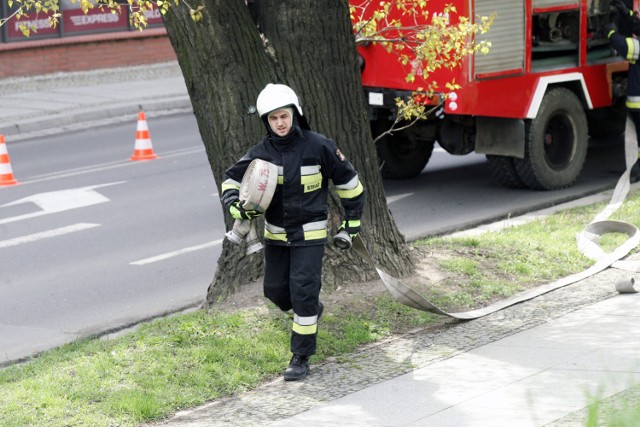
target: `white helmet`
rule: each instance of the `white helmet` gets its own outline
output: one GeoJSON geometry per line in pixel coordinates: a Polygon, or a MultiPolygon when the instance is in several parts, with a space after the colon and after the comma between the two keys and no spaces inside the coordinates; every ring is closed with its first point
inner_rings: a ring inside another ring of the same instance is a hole
{"type": "Polygon", "coordinates": [[[269,83],[259,94],[256,102],[256,106],[258,113],[261,117],[282,107],[295,106],[300,116],[303,116],[302,110],[299,103],[298,98],[294,91],[288,86],[281,84],[273,84],[269,83]]]}

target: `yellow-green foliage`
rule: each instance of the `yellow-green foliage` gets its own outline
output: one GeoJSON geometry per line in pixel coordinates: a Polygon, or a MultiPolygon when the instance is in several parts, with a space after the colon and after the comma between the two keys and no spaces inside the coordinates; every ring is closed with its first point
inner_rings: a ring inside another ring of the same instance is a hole
{"type": "MultiPolygon", "coordinates": [[[[188,7],[192,18],[195,22],[199,22],[202,18],[202,11],[205,6],[199,6],[193,7],[185,0],[127,0],[131,24],[136,28],[142,30],[147,27],[148,23],[145,14],[155,6],[164,16],[171,6],[177,6],[181,3],[188,7]]],[[[34,12],[47,14],[51,27],[57,27],[60,17],[59,0],[8,0],[9,7],[18,7],[10,16],[0,19],[0,27],[11,19],[19,20],[28,14],[34,12]]],[[[100,10],[108,10],[114,13],[122,13],[122,5],[115,0],[70,0],[75,4],[79,4],[82,11],[86,14],[92,9],[96,8],[100,10]]],[[[19,24],[19,28],[26,37],[30,36],[32,32],[35,33],[36,29],[25,24],[19,24]]]]}

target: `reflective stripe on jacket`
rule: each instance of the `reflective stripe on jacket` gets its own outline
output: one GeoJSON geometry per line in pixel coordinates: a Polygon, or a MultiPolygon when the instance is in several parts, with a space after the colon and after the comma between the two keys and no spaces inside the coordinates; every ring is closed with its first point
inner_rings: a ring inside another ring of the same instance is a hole
{"type": "Polygon", "coordinates": [[[627,38],[617,33],[612,33],[609,38],[611,44],[618,54],[629,61],[629,68],[627,76],[627,98],[626,102],[627,108],[635,110],[640,110],[640,64],[637,62],[640,57],[640,40],[631,37],[627,38]]]}

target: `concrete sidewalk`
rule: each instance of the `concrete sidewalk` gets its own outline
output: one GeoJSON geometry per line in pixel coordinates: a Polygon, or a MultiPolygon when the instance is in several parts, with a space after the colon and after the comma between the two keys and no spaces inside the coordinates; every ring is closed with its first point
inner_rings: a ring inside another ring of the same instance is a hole
{"type": "Polygon", "coordinates": [[[340,362],[334,361],[312,366],[312,374],[301,383],[285,382],[279,379],[252,391],[181,413],[161,425],[173,427],[237,426],[456,426],[586,426],[587,406],[601,400],[601,407],[610,411],[626,403],[640,403],[640,330],[635,323],[640,320],[640,294],[616,294],[614,282],[631,277],[630,273],[610,269],[583,281],[479,319],[467,322],[452,322],[449,328],[437,333],[420,331],[366,348],[340,362]]]}
{"type": "Polygon", "coordinates": [[[573,414],[595,401],[617,394],[640,382],[640,334],[635,323],[640,319],[638,309],[640,299],[637,294],[613,298],[590,306],[545,324],[524,331],[357,392],[275,424],[281,426],[344,425],[343,420],[353,420],[353,424],[365,426],[488,426],[538,426],[550,424],[583,425],[584,414],[573,414]]]}
{"type": "Polygon", "coordinates": [[[6,137],[7,143],[36,136],[60,133],[71,130],[110,124],[118,122],[136,120],[137,114],[140,108],[149,116],[193,111],[181,71],[176,62],[123,68],[57,74],[0,80],[0,133],[6,137]]]}

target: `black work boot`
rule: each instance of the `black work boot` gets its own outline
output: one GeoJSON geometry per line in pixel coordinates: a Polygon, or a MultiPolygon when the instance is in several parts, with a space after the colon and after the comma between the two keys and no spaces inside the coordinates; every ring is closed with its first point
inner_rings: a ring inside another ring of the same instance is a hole
{"type": "Polygon", "coordinates": [[[294,354],[291,360],[289,365],[284,373],[284,381],[294,381],[301,380],[305,378],[309,372],[309,357],[300,355],[294,354]]]}
{"type": "Polygon", "coordinates": [[[320,319],[322,315],[324,310],[324,306],[322,302],[318,302],[318,313],[317,317],[318,321],[320,319]]]}

